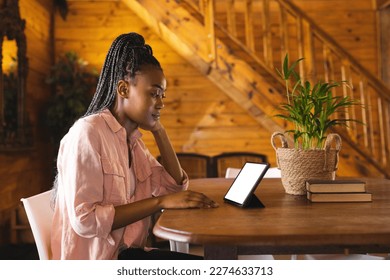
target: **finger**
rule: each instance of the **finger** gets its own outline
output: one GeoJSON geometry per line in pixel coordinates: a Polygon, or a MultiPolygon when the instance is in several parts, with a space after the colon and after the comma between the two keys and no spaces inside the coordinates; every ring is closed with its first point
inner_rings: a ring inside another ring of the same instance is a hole
{"type": "Polygon", "coordinates": [[[195,201],[198,202],[204,206],[202,207],[210,208],[210,207],[214,208],[219,206],[218,203],[217,203],[202,193],[195,192],[191,192],[189,197],[187,199],[191,201],[195,201]]]}
{"type": "Polygon", "coordinates": [[[187,202],[187,208],[216,208],[211,205],[207,203],[205,203],[201,201],[191,201],[187,202]]]}

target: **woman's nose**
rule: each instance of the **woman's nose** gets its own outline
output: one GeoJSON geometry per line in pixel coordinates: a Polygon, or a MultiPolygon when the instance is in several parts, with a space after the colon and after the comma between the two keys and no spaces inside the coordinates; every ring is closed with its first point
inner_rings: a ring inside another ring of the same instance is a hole
{"type": "Polygon", "coordinates": [[[156,108],[161,109],[165,107],[163,100],[163,98],[159,97],[158,99],[157,97],[156,108]]]}

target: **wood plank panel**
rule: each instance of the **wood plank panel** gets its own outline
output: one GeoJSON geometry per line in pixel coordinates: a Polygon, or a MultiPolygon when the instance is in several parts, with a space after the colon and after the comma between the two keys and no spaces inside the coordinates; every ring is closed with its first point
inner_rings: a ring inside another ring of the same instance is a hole
{"type": "Polygon", "coordinates": [[[329,34],[343,47],[347,50],[368,69],[377,76],[378,74],[378,36],[376,28],[376,13],[372,1],[360,0],[353,1],[353,5],[348,1],[328,0],[292,0],[293,3],[299,7],[312,18],[312,20],[329,34]]]}
{"type": "Polygon", "coordinates": [[[25,33],[27,42],[27,56],[29,60],[29,70],[27,78],[26,97],[26,111],[29,117],[29,121],[33,127],[34,149],[29,151],[25,151],[6,153],[0,153],[0,245],[9,242],[9,237],[10,231],[9,227],[10,215],[14,208],[18,207],[21,197],[29,196],[50,188],[52,184],[52,156],[47,133],[41,125],[43,104],[45,104],[49,93],[48,88],[44,82],[50,66],[50,16],[52,4],[52,0],[42,0],[36,1],[24,0],[20,0],[19,5],[21,18],[26,21],[25,33]]]}
{"type": "MultiPolygon", "coordinates": [[[[236,104],[197,70],[176,53],[120,1],[69,1],[69,14],[66,22],[56,14],[56,51],[58,55],[72,49],[99,71],[112,40],[119,34],[131,31],[141,33],[152,46],[164,69],[168,82],[168,96],[162,118],[177,151],[196,152],[212,155],[225,151],[249,151],[265,153],[274,165],[275,153],[270,144],[270,135],[236,104]]],[[[374,72],[377,68],[377,36],[375,26],[375,13],[372,7],[372,1],[362,0],[347,1],[331,0],[291,0],[302,8],[317,24],[334,37],[336,41],[352,53],[361,63],[374,72]]],[[[39,124],[41,111],[45,98],[50,94],[49,88],[44,82],[50,67],[50,25],[51,0],[20,0],[21,13],[26,22],[27,45],[30,68],[28,79],[27,110],[32,113],[31,119],[34,124],[39,124]]],[[[4,222],[8,215],[4,211],[18,203],[19,197],[35,193],[50,186],[51,182],[47,170],[51,169],[51,158],[48,154],[47,140],[43,134],[38,135],[37,150],[31,154],[21,154],[10,156],[0,155],[0,170],[1,192],[0,223],[4,222]]],[[[343,144],[338,175],[345,176],[358,175],[377,176],[374,170],[370,170],[357,153],[349,153],[348,144],[343,144]]],[[[244,41],[244,24],[245,0],[236,1],[235,5],[239,10],[234,16],[235,28],[244,41]]],[[[262,25],[255,11],[253,31],[256,51],[263,52],[260,38],[262,25]]],[[[270,1],[270,34],[279,32],[278,26],[274,25],[277,14],[273,1],[270,1]]],[[[150,133],[145,131],[144,138],[154,155],[158,154],[158,150],[150,133]]],[[[227,1],[217,0],[216,9],[224,9],[227,1]]],[[[281,55],[279,48],[273,48],[273,57],[280,59],[281,55]]],[[[262,1],[252,1],[254,11],[259,10],[262,1]]],[[[290,27],[288,36],[296,36],[296,30],[290,27]]],[[[223,21],[226,27],[227,18],[217,15],[218,20],[223,21]]],[[[289,46],[290,53],[296,53],[296,46],[289,46]]],[[[263,102],[255,95],[256,102],[263,102]]],[[[292,23],[288,16],[287,21],[292,23]]]]}
{"type": "Polygon", "coordinates": [[[372,5],[371,1],[363,0],[355,0],[353,1],[353,5],[350,4],[352,3],[348,1],[330,0],[293,0],[293,2],[297,4],[299,6],[305,11],[310,10],[324,11],[328,10],[329,12],[329,7],[332,7],[332,11],[354,10],[365,9],[372,9],[372,5]]]}
{"type": "MultiPolygon", "coordinates": [[[[78,51],[82,57],[99,69],[109,45],[115,36],[122,32],[133,31],[144,34],[147,42],[151,44],[157,57],[162,63],[168,82],[168,96],[162,116],[165,125],[169,131],[176,150],[181,151],[202,151],[207,154],[234,148],[241,150],[248,146],[262,148],[270,158],[274,157],[274,152],[269,142],[270,135],[258,134],[263,128],[257,124],[215,86],[209,82],[206,78],[202,79],[201,73],[175,53],[167,44],[162,41],[125,6],[120,3],[111,4],[88,1],[70,1],[70,13],[68,22],[63,22],[58,18],[56,33],[58,37],[57,48],[58,53],[71,49],[78,51]],[[108,10],[112,19],[105,16],[102,10],[108,10]],[[236,128],[235,123],[241,132],[231,130],[236,128]],[[82,18],[86,18],[83,23],[82,18]]],[[[339,34],[339,39],[348,42],[355,36],[355,30],[363,19],[364,5],[362,10],[354,10],[351,19],[346,18],[350,24],[351,32],[344,28],[339,34]]],[[[241,0],[242,12],[235,14],[236,27],[239,34],[245,34],[242,30],[244,19],[244,1],[241,0]]],[[[278,27],[274,25],[275,6],[270,2],[271,33],[279,32],[278,27]]],[[[370,31],[365,24],[361,24],[362,33],[358,33],[364,42],[370,40],[370,31]]],[[[355,42],[349,46],[354,48],[363,56],[372,53],[355,42]]],[[[257,33],[261,28],[261,24],[255,16],[255,39],[261,35],[257,33]]],[[[152,145],[153,153],[157,152],[153,145],[153,140],[147,132],[144,140],[152,145]]],[[[280,60],[281,54],[279,48],[273,48],[274,56],[280,60]]],[[[296,30],[290,28],[288,36],[296,36],[296,30]]],[[[258,8],[260,1],[253,1],[253,9],[258,8]]],[[[254,100],[259,103],[264,101],[253,95],[254,100]]],[[[333,15],[322,14],[323,17],[328,17],[333,21],[333,15]]],[[[217,1],[217,5],[225,5],[226,1],[217,1]]],[[[292,52],[296,51],[296,46],[289,46],[292,52]]],[[[345,8],[351,5],[343,4],[338,7],[345,8]]],[[[334,22],[328,24],[333,28],[334,22]]],[[[325,1],[320,5],[326,5],[325,1]]],[[[252,81],[248,76],[248,82],[252,81]]],[[[371,60],[371,55],[367,60],[371,60]]]]}
{"type": "MultiPolygon", "coordinates": [[[[102,24],[98,23],[105,17],[101,12],[97,11],[100,7],[95,6],[95,2],[91,1],[89,6],[85,2],[72,1],[70,7],[71,11],[67,22],[63,22],[60,18],[56,18],[58,22],[56,30],[57,42],[57,53],[62,53],[69,49],[76,50],[81,56],[99,69],[103,61],[109,46],[114,38],[123,30],[133,30],[144,35],[146,42],[152,46],[156,57],[161,61],[168,83],[167,97],[162,114],[162,120],[170,134],[176,150],[180,152],[189,141],[199,141],[217,143],[222,135],[230,137],[233,147],[236,140],[231,138],[231,130],[239,127],[244,141],[259,142],[251,145],[260,147],[261,145],[258,135],[258,131],[262,131],[261,127],[237,105],[197,70],[176,53],[144,25],[141,20],[120,3],[117,9],[126,11],[125,15],[114,10],[111,15],[115,20],[107,21],[102,24]],[[86,23],[81,23],[80,18],[87,17],[86,23]],[[192,133],[200,128],[202,132],[192,133]],[[96,19],[96,25],[92,21],[96,19]],[[202,133],[205,129],[208,133],[202,133]]],[[[151,151],[156,154],[155,144],[149,132],[145,132],[144,137],[146,142],[152,146],[151,151]]],[[[213,145],[220,152],[226,150],[224,146],[213,145]]],[[[197,147],[187,145],[187,151],[196,151],[197,147]]]]}

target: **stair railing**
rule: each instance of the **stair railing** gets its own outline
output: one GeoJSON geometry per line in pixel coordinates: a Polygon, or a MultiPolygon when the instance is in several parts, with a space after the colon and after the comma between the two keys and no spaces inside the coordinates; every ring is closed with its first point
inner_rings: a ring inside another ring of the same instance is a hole
{"type": "Polygon", "coordinates": [[[359,99],[363,106],[352,106],[344,113],[345,117],[357,119],[366,124],[362,125],[354,123],[344,130],[337,131],[364,156],[390,178],[390,90],[377,78],[367,70],[326,33],[321,29],[303,12],[289,1],[283,0],[228,0],[224,1],[212,0],[185,0],[185,2],[202,14],[204,19],[204,24],[207,29],[209,41],[209,57],[214,59],[214,67],[217,67],[217,57],[218,48],[215,43],[215,27],[223,29],[228,36],[237,43],[242,45],[243,49],[267,66],[270,72],[275,72],[275,67],[280,69],[284,55],[288,53],[291,61],[301,57],[305,58],[299,69],[301,77],[312,81],[318,79],[326,81],[347,81],[351,85],[341,87],[333,94],[338,95],[349,96],[355,99],[359,99]],[[246,30],[239,34],[238,30],[246,30]],[[243,22],[244,28],[240,26],[243,22]]]}

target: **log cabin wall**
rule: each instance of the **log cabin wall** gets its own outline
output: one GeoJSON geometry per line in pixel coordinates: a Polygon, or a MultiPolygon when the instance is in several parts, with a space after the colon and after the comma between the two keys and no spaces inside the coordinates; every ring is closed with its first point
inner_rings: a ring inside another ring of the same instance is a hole
{"type": "Polygon", "coordinates": [[[27,77],[26,98],[26,111],[34,131],[34,147],[32,150],[16,152],[0,152],[0,244],[4,243],[9,241],[9,227],[11,212],[20,202],[20,198],[35,194],[50,188],[52,173],[52,158],[47,139],[47,134],[42,123],[41,113],[44,108],[44,105],[50,93],[50,89],[45,83],[45,79],[52,64],[51,57],[50,22],[52,0],[39,0],[34,1],[26,0],[20,0],[19,5],[21,18],[26,20],[25,34],[27,41],[27,57],[29,61],[29,68],[27,77]]]}
{"type": "MultiPolygon", "coordinates": [[[[284,6],[290,6],[289,1],[282,1],[262,0],[255,1],[233,0],[229,1],[215,0],[215,20],[234,37],[245,44],[245,48],[252,50],[260,59],[264,56],[263,63],[274,64],[271,68],[280,66],[280,57],[284,57],[280,53],[280,44],[278,35],[280,26],[278,19],[280,15],[276,4],[282,2],[284,6]],[[267,23],[262,22],[267,15],[262,16],[262,11],[266,4],[269,12],[267,23]],[[227,8],[228,3],[234,7],[234,12],[227,8]],[[267,49],[261,45],[265,38],[267,49]],[[269,41],[272,41],[272,47],[268,47],[269,41]]],[[[338,6],[334,1],[335,8],[333,10],[331,1],[297,1],[303,10],[299,14],[307,14],[311,17],[309,22],[315,22],[320,21],[320,26],[325,29],[332,29],[336,26],[341,30],[347,30],[349,34],[354,30],[361,28],[366,41],[374,44],[360,43],[361,39],[353,34],[343,38],[343,32],[335,33],[334,31],[325,37],[332,36],[331,40],[340,44],[344,40],[342,47],[368,70],[377,69],[378,65],[376,60],[366,66],[363,61],[369,61],[371,58],[365,59],[364,53],[370,53],[377,57],[378,50],[376,25],[376,12],[374,3],[355,1],[353,7],[349,8],[345,5],[338,6]],[[324,10],[338,13],[339,17],[333,21],[323,20],[324,10]],[[343,14],[356,19],[344,21],[343,14]],[[312,13],[307,13],[305,9],[309,2],[312,13]],[[356,52],[356,50],[364,50],[364,52],[356,52]],[[362,21],[363,17],[367,20],[362,21]]],[[[377,158],[382,162],[388,162],[388,142],[384,145],[377,145],[378,140],[370,141],[368,146],[371,152],[362,157],[352,150],[348,143],[344,142],[341,156],[343,162],[340,166],[338,174],[344,172],[348,175],[353,173],[352,169],[358,169],[361,175],[376,176],[379,172],[367,164],[368,154],[381,155],[377,158]],[[386,153],[386,157],[381,156],[386,153]]],[[[373,111],[372,121],[366,123],[367,125],[357,128],[370,131],[373,139],[379,135],[384,139],[388,138],[389,127],[387,124],[385,133],[381,133],[382,129],[377,127],[388,121],[388,101],[383,101],[385,110],[382,110],[381,101],[377,101],[374,96],[366,108],[370,107],[370,115],[373,111]]],[[[318,43],[314,41],[308,49],[313,46],[314,53],[304,52],[307,61],[314,60],[319,70],[322,63],[319,59],[323,51],[318,43]]],[[[196,8],[202,11],[207,6],[203,5],[204,1],[187,0],[194,3],[196,8]]],[[[357,130],[354,136],[361,147],[364,133],[357,130]]],[[[297,59],[297,43],[289,46],[289,55],[296,53],[293,59],[297,59]]],[[[357,75],[351,75],[347,79],[355,82],[354,91],[359,88],[357,75]]],[[[383,100],[388,100],[389,89],[382,88],[378,93],[385,93],[383,100]]],[[[282,32],[294,38],[294,32],[282,32]]],[[[219,32],[218,39],[222,39],[224,35],[219,32]]],[[[369,98],[371,93],[367,92],[364,98],[369,98]]],[[[323,72],[314,73],[320,76],[324,76],[323,72]]],[[[233,51],[238,52],[244,50],[238,48],[233,51]]],[[[383,168],[381,172],[387,172],[388,168],[383,168]]],[[[340,61],[347,60],[345,55],[340,61]]],[[[314,68],[309,68],[309,80],[310,78],[310,70],[314,68]]],[[[373,70],[374,77],[378,75],[373,70]]],[[[130,0],[127,2],[139,2],[130,0]]],[[[225,48],[222,43],[221,49],[225,48]]],[[[314,32],[316,28],[310,29],[314,32]]],[[[309,34],[309,29],[305,35],[309,34]]],[[[372,159],[377,157],[372,155],[372,159]]]]}
{"type": "MultiPolygon", "coordinates": [[[[57,56],[69,50],[75,50],[80,56],[100,71],[105,56],[111,43],[119,34],[133,31],[142,34],[145,38],[146,42],[152,46],[155,56],[160,60],[168,82],[167,98],[165,100],[165,107],[162,112],[162,120],[168,131],[176,152],[194,152],[212,155],[225,151],[248,151],[268,154],[271,164],[276,163],[272,147],[270,143],[270,135],[236,104],[198,71],[176,53],[154,33],[127,7],[122,2],[108,1],[69,1],[69,12],[66,22],[57,15],[55,35],[57,56]]],[[[144,141],[154,155],[159,153],[150,133],[144,132],[144,141]]]]}
{"type": "Polygon", "coordinates": [[[378,76],[378,37],[376,12],[373,0],[357,0],[351,1],[329,0],[292,0],[292,2],[308,15],[313,21],[327,33],[353,56],[364,66],[374,74],[378,76]]]}
{"type": "MultiPolygon", "coordinates": [[[[378,8],[385,0],[357,0],[353,1],[323,0],[292,0],[292,2],[308,15],[312,20],[335,40],[339,44],[364,66],[368,70],[378,78],[383,80],[382,72],[381,68],[387,68],[382,62],[388,58],[381,57],[380,32],[380,28],[378,24],[378,8]]],[[[345,165],[341,163],[338,174],[345,172],[346,176],[350,176],[350,171],[348,166],[356,166],[358,171],[361,175],[374,176],[378,176],[374,170],[365,170],[365,160],[358,155],[344,151],[344,146],[341,153],[341,160],[350,163],[345,165]]]]}
{"type": "MultiPolygon", "coordinates": [[[[68,0],[69,12],[66,22],[56,13],[55,20],[55,51],[56,57],[68,51],[75,51],[99,71],[113,38],[122,33],[133,31],[143,34],[147,42],[153,47],[156,57],[160,60],[168,81],[168,90],[162,117],[162,121],[166,127],[177,152],[195,152],[211,155],[226,151],[244,151],[264,153],[268,156],[271,164],[275,166],[275,154],[270,142],[270,133],[250,116],[238,105],[160,38],[121,1],[82,1],[68,0]]],[[[50,33],[50,18],[53,12],[52,0],[20,0],[21,17],[26,20],[27,52],[29,63],[26,106],[32,123],[36,128],[35,149],[30,152],[7,154],[0,154],[0,244],[7,241],[8,227],[10,211],[18,205],[20,197],[31,195],[51,187],[52,172],[52,154],[48,148],[48,136],[40,118],[51,89],[44,82],[52,61],[52,43],[50,33]]],[[[375,12],[369,0],[354,0],[352,5],[347,1],[325,0],[291,0],[297,5],[365,66],[377,75],[378,53],[375,12]]],[[[342,148],[338,176],[380,176],[373,171],[366,169],[364,160],[357,154],[350,153],[348,147],[342,148]]],[[[144,140],[154,155],[159,153],[150,134],[145,131],[144,140]]]]}
{"type": "MultiPolygon", "coordinates": [[[[275,165],[275,153],[270,144],[270,133],[255,121],[236,104],[189,63],[177,54],[163,41],[139,18],[125,5],[120,1],[81,1],[73,0],[69,2],[69,13],[67,21],[63,21],[58,15],[56,19],[56,55],[60,54],[70,50],[76,51],[81,57],[100,70],[106,53],[113,39],[121,33],[133,31],[143,34],[148,42],[153,48],[156,56],[162,64],[168,81],[168,91],[162,120],[168,131],[177,152],[195,152],[211,155],[226,151],[249,151],[263,153],[267,155],[272,165],[275,165]]],[[[367,1],[358,0],[352,9],[348,10],[348,5],[338,6],[339,14],[349,13],[350,16],[330,17],[322,10],[333,7],[325,1],[316,1],[310,5],[308,13],[312,15],[313,19],[318,19],[314,7],[318,7],[322,26],[334,33],[334,25],[343,26],[344,32],[336,33],[341,37],[334,40],[343,41],[347,50],[355,51],[359,59],[369,61],[374,65],[372,69],[376,69],[376,55],[377,51],[375,42],[376,32],[363,32],[372,35],[369,40],[364,36],[364,44],[356,42],[361,40],[353,36],[362,20],[368,26],[375,26],[375,17],[368,17],[368,21],[363,20],[362,14],[368,13],[373,14],[373,10],[367,1]]],[[[338,174],[342,176],[380,176],[374,169],[366,168],[365,160],[359,155],[348,149],[348,144],[345,144],[341,154],[340,166],[338,174]]],[[[150,134],[146,132],[144,136],[144,140],[154,155],[159,153],[150,134]]],[[[307,1],[296,1],[304,10],[307,5],[307,1]]]]}
{"type": "Polygon", "coordinates": [[[380,58],[379,62],[380,64],[378,68],[380,73],[381,73],[381,77],[385,84],[390,88],[390,39],[388,35],[390,26],[390,0],[377,0],[377,6],[376,8],[378,12],[377,13],[378,22],[380,47],[379,46],[380,55],[379,53],[380,58]]]}
{"type": "MultiPolygon", "coordinates": [[[[378,47],[379,36],[377,28],[377,7],[372,0],[354,0],[352,6],[350,1],[330,0],[291,0],[301,11],[310,17],[310,19],[327,33],[353,56],[363,65],[374,74],[378,74],[378,47]]],[[[237,28],[236,32],[241,39],[245,42],[245,29],[244,25],[245,11],[245,0],[235,0],[237,28]]],[[[269,0],[271,15],[271,28],[272,32],[278,32],[277,22],[273,18],[279,17],[279,13],[276,10],[275,1],[269,0]]],[[[223,11],[226,13],[228,0],[215,0],[216,10],[220,12],[223,11]]],[[[255,33],[261,33],[262,28],[259,14],[259,18],[252,19],[257,28],[255,33]]],[[[217,20],[227,23],[226,15],[217,12],[217,20]]],[[[262,6],[262,0],[252,1],[253,8],[262,6]]],[[[262,38],[258,37],[255,41],[256,48],[261,48],[262,38]]],[[[200,5],[200,0],[186,0],[195,4],[200,5]]],[[[275,54],[274,58],[279,56],[275,54]]]]}

